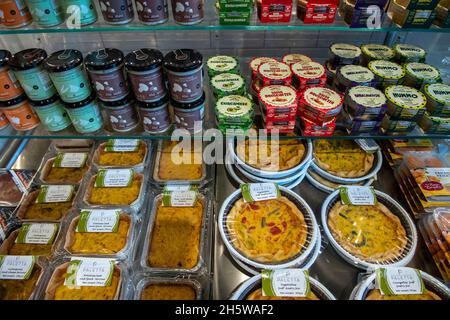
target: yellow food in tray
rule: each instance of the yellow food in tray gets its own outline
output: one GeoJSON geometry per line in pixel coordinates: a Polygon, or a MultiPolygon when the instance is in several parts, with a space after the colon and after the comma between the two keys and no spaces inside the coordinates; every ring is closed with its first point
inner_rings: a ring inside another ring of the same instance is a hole
{"type": "Polygon", "coordinates": [[[67,168],[53,167],[54,159],[50,159],[48,165],[49,170],[43,178],[46,183],[72,183],[76,184],[80,182],[84,175],[88,170],[88,165],[81,168],[67,168]]]}
{"type": "Polygon", "coordinates": [[[72,200],[67,202],[41,203],[35,203],[37,196],[38,198],[39,191],[35,191],[30,193],[20,207],[17,214],[19,218],[26,220],[38,220],[55,221],[59,220],[67,214],[72,207],[72,200]]]}
{"type": "Polygon", "coordinates": [[[42,271],[39,266],[35,265],[33,270],[29,278],[25,280],[0,280],[0,300],[28,300],[31,296],[33,292],[36,287],[37,282],[42,271]]]}
{"type": "Polygon", "coordinates": [[[157,178],[160,180],[198,180],[202,178],[203,174],[203,159],[201,150],[197,150],[192,146],[190,154],[186,155],[182,152],[176,153],[172,153],[173,149],[177,144],[177,142],[173,141],[164,143],[164,145],[160,156],[157,173],[157,178]],[[173,157],[180,157],[180,159],[187,159],[182,163],[175,163],[173,157]]]}
{"type": "Polygon", "coordinates": [[[283,297],[267,296],[263,296],[261,287],[259,288],[250,293],[247,297],[246,300],[319,300],[319,299],[311,290],[306,297],[283,297]]]}
{"type": "Polygon", "coordinates": [[[129,187],[94,187],[95,179],[92,179],[88,190],[88,195],[87,199],[90,204],[97,205],[130,205],[139,198],[142,182],[142,175],[136,174],[135,175],[131,184],[129,187]]]}
{"type": "Polygon", "coordinates": [[[295,204],[285,197],[281,197],[277,199],[246,203],[243,199],[239,199],[234,205],[226,218],[226,224],[227,230],[231,244],[246,257],[255,261],[268,263],[281,262],[293,258],[301,252],[306,243],[308,228],[302,213],[295,204]]]}
{"type": "Polygon", "coordinates": [[[373,263],[389,263],[401,258],[408,242],[406,232],[399,218],[380,202],[372,206],[366,206],[344,205],[339,201],[334,205],[330,211],[328,219],[328,224],[332,234],[336,241],[347,251],[361,259],[373,263]]]}
{"type": "Polygon", "coordinates": [[[134,166],[142,163],[145,157],[147,150],[147,148],[144,142],[140,142],[139,145],[138,150],[134,152],[128,152],[106,151],[104,150],[107,143],[102,143],[97,151],[98,153],[98,165],[103,166],[113,166],[117,167],[122,166],[134,166]]]}
{"type": "Polygon", "coordinates": [[[49,244],[44,244],[22,243],[16,243],[16,240],[19,234],[19,229],[11,233],[10,235],[3,243],[0,247],[0,255],[18,255],[22,256],[22,255],[45,256],[51,256],[53,247],[53,242],[49,244]]]}
{"type": "Polygon", "coordinates": [[[427,290],[422,294],[400,295],[382,295],[380,291],[381,290],[376,289],[370,291],[366,298],[366,300],[442,300],[438,295],[431,291],[427,290]]]}
{"type": "Polygon", "coordinates": [[[160,284],[151,284],[144,288],[141,294],[141,300],[196,300],[196,291],[193,286],[185,284],[165,283],[160,284]]]}
{"type": "Polygon", "coordinates": [[[201,232],[203,217],[203,204],[199,199],[193,207],[174,207],[158,206],[155,220],[151,236],[148,257],[148,262],[151,267],[160,268],[169,268],[192,269],[197,265],[199,257],[201,232]]]}
{"type": "Polygon", "coordinates": [[[129,230],[130,228],[131,218],[125,214],[122,214],[119,219],[119,224],[117,232],[74,232],[78,223],[79,218],[75,218],[72,222],[69,228],[69,232],[67,236],[65,246],[66,250],[73,254],[97,254],[102,255],[115,254],[122,250],[127,244],[129,230]]]}

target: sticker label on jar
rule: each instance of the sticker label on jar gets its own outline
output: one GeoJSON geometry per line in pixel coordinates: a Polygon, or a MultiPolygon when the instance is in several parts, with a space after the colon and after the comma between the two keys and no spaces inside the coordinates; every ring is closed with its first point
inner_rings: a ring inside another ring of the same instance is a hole
{"type": "Polygon", "coordinates": [[[425,96],[420,92],[414,88],[401,85],[396,86],[391,86],[386,89],[385,93],[387,98],[397,105],[406,108],[419,108],[425,106],[426,102],[425,96]]]}
{"type": "Polygon", "coordinates": [[[374,188],[370,186],[340,186],[339,189],[342,204],[349,205],[368,205],[372,206],[377,203],[377,199],[375,193],[374,188]]]}
{"type": "Polygon", "coordinates": [[[310,292],[309,274],[308,270],[298,269],[281,269],[277,270],[264,270],[261,272],[262,290],[262,296],[288,297],[306,297],[310,292]]]}
{"type": "Polygon", "coordinates": [[[369,44],[367,45],[363,45],[362,47],[362,51],[370,57],[372,58],[384,60],[389,60],[393,58],[394,57],[394,53],[392,49],[387,46],[383,45],[373,44],[369,44]]]}
{"type": "Polygon", "coordinates": [[[197,191],[191,190],[184,190],[180,191],[170,191],[164,192],[162,200],[162,204],[163,206],[174,207],[193,207],[197,201],[198,195],[197,191]]]}
{"type": "Polygon", "coordinates": [[[105,152],[136,152],[139,148],[140,140],[138,139],[110,139],[112,140],[108,140],[104,149],[105,152]]]}
{"type": "Polygon", "coordinates": [[[134,174],[134,169],[101,169],[97,174],[94,187],[129,187],[132,183],[133,178],[134,174]]]}
{"type": "Polygon", "coordinates": [[[277,62],[276,59],[267,57],[259,57],[252,60],[251,59],[250,66],[253,71],[253,72],[257,72],[260,65],[267,62],[277,62]]]}
{"type": "Polygon", "coordinates": [[[222,116],[231,117],[239,117],[246,116],[250,118],[253,111],[253,105],[251,101],[247,98],[242,96],[234,95],[231,95],[220,98],[216,104],[217,115],[218,117],[222,116]]]}
{"type": "Polygon", "coordinates": [[[35,256],[0,256],[0,280],[25,280],[29,279],[33,270],[35,263],[35,256]]]}
{"type": "Polygon", "coordinates": [[[50,203],[69,202],[72,198],[74,194],[75,190],[74,185],[41,185],[38,195],[35,202],[38,203],[50,203]]]}
{"type": "Polygon", "coordinates": [[[223,55],[219,56],[214,56],[207,60],[207,67],[212,70],[215,71],[220,72],[224,72],[232,70],[236,68],[237,66],[237,61],[235,58],[228,56],[223,55]]]}
{"type": "Polygon", "coordinates": [[[399,79],[403,77],[405,73],[403,67],[396,63],[389,61],[379,60],[375,60],[370,62],[368,66],[371,71],[372,71],[379,76],[390,79],[399,79]]]}
{"type": "Polygon", "coordinates": [[[281,107],[289,107],[296,103],[297,99],[297,95],[296,91],[292,88],[288,86],[278,85],[269,85],[271,86],[266,86],[261,89],[259,95],[260,99],[266,106],[281,107]]]}
{"type": "Polygon", "coordinates": [[[67,153],[59,152],[56,157],[53,164],[53,167],[64,168],[81,168],[85,166],[88,157],[88,153],[67,153]]]}
{"type": "Polygon", "coordinates": [[[433,83],[435,84],[430,84],[425,86],[425,92],[435,100],[440,103],[450,106],[450,86],[445,84],[439,83],[433,83]]]}
{"type": "Polygon", "coordinates": [[[436,68],[428,64],[420,63],[413,62],[411,63],[406,64],[406,71],[409,73],[413,76],[420,79],[430,79],[428,80],[436,79],[440,78],[440,72],[436,68]]]}
{"type": "Polygon", "coordinates": [[[302,78],[309,79],[314,79],[322,77],[325,73],[325,69],[320,63],[314,62],[310,61],[312,62],[301,62],[293,64],[291,67],[294,74],[302,78]]]}
{"type": "Polygon", "coordinates": [[[374,80],[374,74],[367,68],[362,66],[352,65],[347,65],[342,67],[338,70],[338,74],[340,73],[344,78],[348,80],[353,82],[364,83],[370,82],[374,80]]]}
{"type": "Polygon", "coordinates": [[[106,287],[111,285],[114,271],[115,264],[114,260],[103,258],[87,258],[74,257],[71,260],[67,269],[64,285],[70,287],[77,286],[75,287],[83,286],[106,287]]]}
{"type": "Polygon", "coordinates": [[[261,64],[258,69],[258,72],[265,78],[269,79],[269,80],[273,79],[276,80],[289,78],[291,75],[291,71],[288,65],[283,63],[277,62],[268,62],[261,64]]]}
{"type": "Polygon", "coordinates": [[[35,223],[31,224],[23,224],[18,233],[15,243],[22,244],[52,244],[57,233],[58,229],[58,224],[52,223],[35,223]]]}
{"type": "Polygon", "coordinates": [[[241,185],[241,190],[244,202],[251,202],[267,200],[273,199],[277,199],[281,197],[281,193],[279,189],[277,184],[273,183],[250,183],[241,185]]]}
{"type": "Polygon", "coordinates": [[[352,59],[356,58],[361,55],[361,51],[359,47],[350,44],[340,43],[336,43],[332,45],[331,44],[330,50],[332,53],[341,58],[352,59]]]}
{"type": "Polygon", "coordinates": [[[223,73],[218,75],[217,75],[212,78],[211,83],[214,89],[226,92],[229,92],[237,90],[243,87],[244,85],[244,80],[240,75],[229,73],[223,73]]]}
{"type": "Polygon", "coordinates": [[[421,276],[420,271],[412,268],[404,267],[386,267],[382,268],[376,269],[376,285],[377,287],[383,295],[398,295],[421,294],[425,293],[425,286],[421,276]]]}
{"type": "Polygon", "coordinates": [[[363,86],[358,86],[348,89],[348,95],[357,105],[361,105],[365,107],[371,108],[375,108],[383,106],[386,102],[386,98],[384,94],[379,90],[375,88],[371,87],[363,86]]]}
{"type": "Polygon", "coordinates": [[[300,62],[306,62],[311,61],[313,60],[309,57],[305,55],[299,54],[287,54],[289,55],[285,55],[282,60],[284,64],[291,65],[300,62]]]}
{"type": "Polygon", "coordinates": [[[80,214],[78,222],[75,231],[84,233],[85,232],[108,233],[117,232],[119,226],[120,218],[120,210],[110,210],[96,209],[94,210],[83,210],[80,214]]]}

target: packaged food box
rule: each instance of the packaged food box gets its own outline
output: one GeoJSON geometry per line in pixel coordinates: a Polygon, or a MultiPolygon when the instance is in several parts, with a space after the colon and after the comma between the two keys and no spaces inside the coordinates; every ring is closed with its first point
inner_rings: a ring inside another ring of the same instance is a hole
{"type": "Polygon", "coordinates": [[[297,92],[293,88],[289,86],[277,85],[270,85],[262,88],[259,93],[259,104],[261,108],[263,114],[270,120],[282,120],[295,118],[298,106],[298,99],[297,92]]]}
{"type": "Polygon", "coordinates": [[[290,85],[292,80],[292,72],[290,68],[287,64],[280,62],[266,62],[261,64],[258,68],[258,78],[261,82],[262,86],[275,85],[290,85]]]}
{"type": "Polygon", "coordinates": [[[425,94],[427,101],[426,107],[429,114],[432,116],[450,117],[450,85],[445,84],[441,83],[436,83],[432,84],[426,84],[421,91],[425,94]]]}
{"type": "Polygon", "coordinates": [[[332,23],[334,22],[337,10],[337,1],[331,0],[313,0],[315,1],[298,0],[297,5],[297,17],[306,24],[321,24],[332,23]]]}
{"type": "Polygon", "coordinates": [[[376,86],[384,90],[387,86],[399,84],[405,75],[406,73],[404,68],[400,65],[394,62],[382,60],[374,60],[369,62],[368,66],[369,70],[375,74],[375,78],[376,86]]]}
{"type": "Polygon", "coordinates": [[[321,137],[332,136],[335,130],[336,126],[336,119],[334,119],[321,125],[319,125],[311,121],[306,118],[301,117],[300,120],[301,130],[302,128],[302,134],[305,136],[317,136],[321,137]]]}
{"type": "Polygon", "coordinates": [[[276,62],[277,60],[273,58],[267,57],[258,57],[252,59],[249,64],[252,72],[252,81],[256,80],[257,78],[259,66],[264,63],[269,62],[276,62]]]}
{"type": "Polygon", "coordinates": [[[251,11],[253,7],[253,0],[219,0],[217,1],[219,9],[222,12],[245,11],[251,11]]]}
{"type": "Polygon", "coordinates": [[[285,54],[282,58],[282,62],[290,66],[293,64],[300,62],[306,62],[311,61],[313,60],[309,57],[305,55],[297,53],[291,53],[289,54],[285,54]]]}
{"type": "Polygon", "coordinates": [[[439,0],[396,0],[398,4],[406,8],[407,9],[433,9],[436,7],[439,2],[439,0]]]}
{"type": "Polygon", "coordinates": [[[335,91],[327,88],[317,87],[313,87],[305,90],[301,95],[298,112],[299,116],[307,119],[319,125],[323,125],[333,120],[340,112],[342,108],[343,96],[335,91]]]}
{"type": "Polygon", "coordinates": [[[394,0],[390,2],[387,13],[390,18],[394,23],[403,28],[429,28],[435,18],[436,14],[434,9],[408,9],[400,4],[398,0],[394,0]]]}
{"type": "Polygon", "coordinates": [[[286,23],[290,22],[292,13],[292,0],[256,0],[257,8],[257,12],[259,20],[263,23],[286,23]]]}
{"type": "Polygon", "coordinates": [[[396,44],[393,48],[395,52],[395,59],[398,63],[419,62],[425,62],[427,52],[423,49],[417,46],[409,44],[396,44]]]}
{"type": "Polygon", "coordinates": [[[381,123],[381,127],[384,131],[386,133],[408,133],[412,131],[416,128],[417,124],[418,123],[414,121],[400,120],[392,120],[388,114],[386,114],[383,119],[381,123]]]}
{"type": "Polygon", "coordinates": [[[132,167],[138,170],[142,170],[148,157],[149,150],[149,146],[147,141],[136,139],[110,139],[105,142],[101,142],[97,145],[92,158],[92,162],[96,168],[111,168],[132,167]]]}
{"type": "Polygon", "coordinates": [[[450,1],[448,0],[441,0],[435,9],[436,14],[436,18],[432,23],[438,26],[443,28],[447,28],[450,27],[450,1]]]}
{"type": "Polygon", "coordinates": [[[442,118],[434,116],[431,116],[426,112],[424,116],[422,118],[419,123],[419,125],[425,133],[430,134],[449,134],[450,132],[450,118],[442,118]]]}
{"type": "Polygon", "coordinates": [[[222,73],[215,76],[211,79],[211,84],[215,97],[218,98],[228,95],[243,95],[245,92],[245,81],[241,75],[230,73],[222,73]]]}
{"type": "Polygon", "coordinates": [[[428,84],[442,82],[441,78],[440,71],[436,68],[428,64],[415,62],[405,64],[405,68],[406,74],[404,79],[403,84],[420,89],[423,85],[428,84]]]}
{"type": "Polygon", "coordinates": [[[366,44],[361,46],[362,55],[361,64],[361,65],[366,66],[367,66],[370,61],[375,60],[388,60],[388,61],[393,59],[395,55],[395,52],[389,47],[384,45],[378,44],[366,44]]]}
{"type": "Polygon", "coordinates": [[[324,66],[317,62],[311,61],[309,62],[301,62],[295,63],[290,66],[293,74],[292,83],[297,90],[302,91],[308,87],[321,87],[325,86],[326,82],[326,72],[324,66]]]}
{"type": "Polygon", "coordinates": [[[396,85],[387,87],[384,92],[387,99],[387,112],[389,115],[391,120],[400,120],[417,121],[421,119],[425,112],[425,106],[427,102],[426,97],[419,91],[417,89],[402,85],[396,85]]]}
{"type": "Polygon", "coordinates": [[[341,3],[340,13],[343,17],[345,22],[352,28],[367,28],[371,20],[370,19],[374,14],[372,6],[379,6],[379,18],[382,23],[384,15],[384,11],[383,9],[388,0],[378,0],[352,1],[347,0],[341,3]]]}
{"type": "Polygon", "coordinates": [[[362,66],[352,65],[345,65],[338,68],[334,80],[333,87],[341,93],[345,93],[349,88],[356,86],[375,86],[375,75],[367,68],[362,66]]]}
{"type": "Polygon", "coordinates": [[[379,121],[383,118],[387,108],[385,95],[379,90],[373,87],[358,86],[349,89],[345,96],[344,110],[356,120],[367,121],[371,120],[374,121],[379,121]]]}
{"type": "Polygon", "coordinates": [[[208,59],[206,64],[208,72],[209,77],[211,78],[219,74],[224,73],[234,73],[239,74],[239,66],[238,61],[235,57],[223,55],[219,55],[217,56],[213,56],[208,59]]]}
{"type": "Polygon", "coordinates": [[[355,45],[344,43],[332,43],[329,48],[329,59],[327,65],[327,69],[335,69],[339,66],[346,65],[358,65],[360,61],[361,55],[361,49],[355,45]],[[328,68],[328,63],[329,65],[332,68],[328,68]]]}
{"type": "Polygon", "coordinates": [[[219,24],[222,25],[250,25],[250,22],[252,13],[251,11],[245,12],[247,11],[235,11],[231,12],[221,11],[219,13],[219,24]]]}
{"type": "Polygon", "coordinates": [[[54,153],[49,150],[49,157],[46,156],[39,170],[39,176],[40,182],[50,184],[80,184],[84,176],[90,170],[90,152],[80,151],[70,151],[66,152],[61,151],[54,153]]]}

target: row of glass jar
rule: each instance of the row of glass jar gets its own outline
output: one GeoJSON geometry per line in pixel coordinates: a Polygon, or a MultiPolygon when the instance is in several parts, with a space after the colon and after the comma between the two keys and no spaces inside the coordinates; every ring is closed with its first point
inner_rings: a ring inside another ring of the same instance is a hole
{"type": "MultiPolygon", "coordinates": [[[[34,21],[38,26],[45,27],[57,26],[67,20],[71,24],[71,28],[88,25],[97,21],[97,11],[93,0],[2,0],[0,3],[0,24],[8,28],[19,28],[27,25],[34,21]]],[[[100,7],[105,22],[111,24],[126,24],[132,21],[134,17],[133,0],[98,0],[100,7]]],[[[138,17],[143,24],[154,25],[166,22],[168,19],[168,0],[134,0],[138,17]]],[[[173,14],[175,22],[186,25],[195,24],[201,22],[204,16],[204,0],[171,0],[173,14]]]]}

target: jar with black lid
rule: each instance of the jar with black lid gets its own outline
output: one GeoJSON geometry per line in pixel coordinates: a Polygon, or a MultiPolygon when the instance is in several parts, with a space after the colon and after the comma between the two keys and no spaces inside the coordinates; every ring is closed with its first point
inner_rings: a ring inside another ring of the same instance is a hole
{"type": "Polygon", "coordinates": [[[144,24],[149,25],[154,25],[164,23],[168,21],[168,0],[135,0],[136,8],[139,20],[144,24]]]}
{"type": "Polygon", "coordinates": [[[37,114],[46,130],[50,132],[56,132],[65,129],[71,125],[71,122],[66,110],[58,95],[54,95],[54,96],[48,99],[43,100],[39,101],[30,101],[30,103],[37,114]]]}
{"type": "Polygon", "coordinates": [[[99,130],[103,127],[103,122],[99,106],[94,92],[89,97],[82,101],[74,103],[65,103],[65,108],[73,124],[76,131],[80,133],[91,133],[95,132],[99,130]]]}
{"type": "Polygon", "coordinates": [[[106,23],[115,25],[120,24],[126,24],[132,21],[134,17],[134,12],[133,7],[132,0],[99,0],[101,11],[104,19],[106,23]]]}
{"type": "Polygon", "coordinates": [[[173,109],[176,127],[179,129],[185,129],[192,132],[200,132],[203,128],[204,110],[206,97],[204,91],[202,95],[199,99],[194,101],[186,103],[177,102],[177,101],[171,98],[170,103],[173,109]]]}
{"type": "Polygon", "coordinates": [[[144,130],[149,133],[159,133],[167,131],[171,126],[171,119],[169,109],[169,99],[168,94],[161,99],[153,102],[138,102],[138,110],[143,123],[144,130]]]}
{"type": "Polygon", "coordinates": [[[122,99],[114,101],[101,101],[101,104],[108,120],[109,125],[113,131],[120,132],[126,132],[130,131],[134,129],[138,126],[139,122],[139,117],[136,111],[134,97],[130,94],[122,99]]]}

